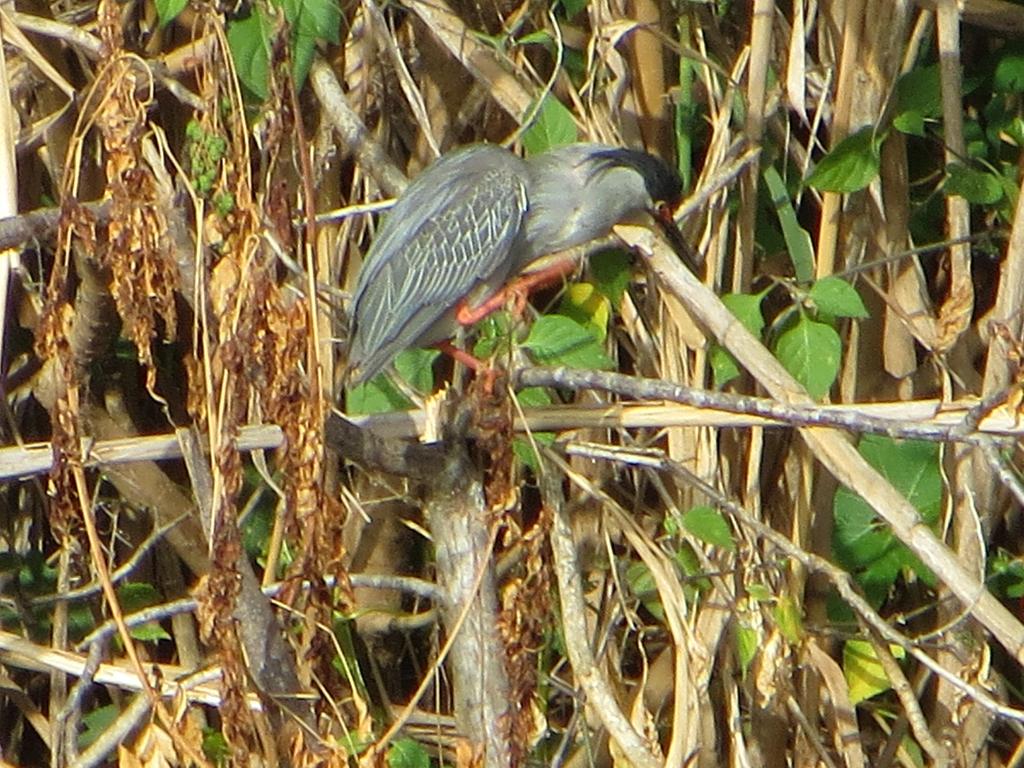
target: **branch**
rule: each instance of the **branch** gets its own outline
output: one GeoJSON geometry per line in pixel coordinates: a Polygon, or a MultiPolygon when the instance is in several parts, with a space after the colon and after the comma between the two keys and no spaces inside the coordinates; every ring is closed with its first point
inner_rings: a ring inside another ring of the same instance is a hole
{"type": "MultiPolygon", "coordinates": [[[[955,555],[922,519],[917,511],[878,470],[873,469],[842,433],[819,427],[802,427],[799,432],[815,457],[840,482],[860,495],[893,530],[896,536],[914,552],[950,589],[967,609],[1004,647],[1019,663],[1024,664],[1024,625],[988,591],[985,585],[961,563],[955,555]]],[[[793,405],[814,406],[808,393],[761,343],[724,305],[719,297],[681,266],[675,255],[648,230],[636,227],[616,227],[617,231],[629,245],[644,253],[661,286],[676,297],[760,383],[775,399],[793,405]]]]}

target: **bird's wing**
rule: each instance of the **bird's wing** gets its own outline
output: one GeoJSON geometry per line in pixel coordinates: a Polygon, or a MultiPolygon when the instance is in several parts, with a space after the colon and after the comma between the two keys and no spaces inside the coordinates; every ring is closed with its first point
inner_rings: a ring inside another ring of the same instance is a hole
{"type": "Polygon", "coordinates": [[[365,379],[380,370],[401,350],[417,343],[441,318],[480,283],[504,280],[510,267],[510,254],[519,235],[526,206],[525,179],[513,155],[497,148],[489,147],[457,164],[441,160],[418,177],[390,213],[363,266],[353,301],[353,334],[349,365],[357,369],[357,380],[365,379]]]}

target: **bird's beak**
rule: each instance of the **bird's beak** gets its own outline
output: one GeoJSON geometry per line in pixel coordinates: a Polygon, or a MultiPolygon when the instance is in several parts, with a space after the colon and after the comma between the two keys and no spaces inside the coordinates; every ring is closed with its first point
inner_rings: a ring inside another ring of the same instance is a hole
{"type": "Polygon", "coordinates": [[[703,258],[686,240],[673,217],[673,206],[667,203],[660,203],[652,213],[668,243],[690,271],[699,277],[703,272],[702,268],[703,258]]]}

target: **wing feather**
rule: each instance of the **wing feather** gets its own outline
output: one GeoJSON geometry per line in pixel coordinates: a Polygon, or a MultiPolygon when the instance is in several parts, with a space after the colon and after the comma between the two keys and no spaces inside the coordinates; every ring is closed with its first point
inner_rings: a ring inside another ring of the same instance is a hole
{"type": "Polygon", "coordinates": [[[417,177],[387,217],[364,262],[353,298],[353,331],[349,364],[356,381],[365,380],[383,368],[403,349],[431,339],[425,339],[460,300],[483,283],[503,282],[512,266],[526,208],[525,172],[521,160],[506,150],[488,145],[476,145],[438,160],[417,177]]]}

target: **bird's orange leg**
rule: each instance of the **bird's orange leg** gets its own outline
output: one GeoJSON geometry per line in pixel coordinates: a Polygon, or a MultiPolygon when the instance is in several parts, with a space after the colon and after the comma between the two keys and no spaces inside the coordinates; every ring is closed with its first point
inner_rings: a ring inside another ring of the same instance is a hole
{"type": "MultiPolygon", "coordinates": [[[[460,325],[467,326],[472,325],[504,307],[511,301],[515,315],[521,316],[524,312],[527,299],[532,292],[559,283],[576,269],[576,261],[570,257],[559,260],[537,271],[529,273],[511,281],[476,307],[470,307],[464,298],[456,305],[455,318],[460,325]]],[[[484,392],[488,393],[492,392],[497,372],[469,353],[456,347],[449,340],[434,345],[443,352],[462,364],[484,379],[484,392]]]]}
{"type": "Polygon", "coordinates": [[[443,341],[435,345],[440,351],[473,371],[476,377],[483,382],[483,390],[488,396],[492,393],[498,372],[468,352],[457,347],[450,341],[443,341]]]}
{"type": "Polygon", "coordinates": [[[456,321],[465,326],[474,324],[507,305],[512,300],[516,314],[522,314],[528,296],[539,289],[553,285],[561,281],[576,269],[576,261],[570,257],[558,261],[542,269],[522,276],[508,283],[476,307],[470,307],[465,300],[460,301],[456,308],[456,321]]]}
{"type": "Polygon", "coordinates": [[[449,340],[445,340],[434,345],[439,350],[476,373],[478,373],[485,368],[485,363],[464,350],[457,347],[449,340]]]}

